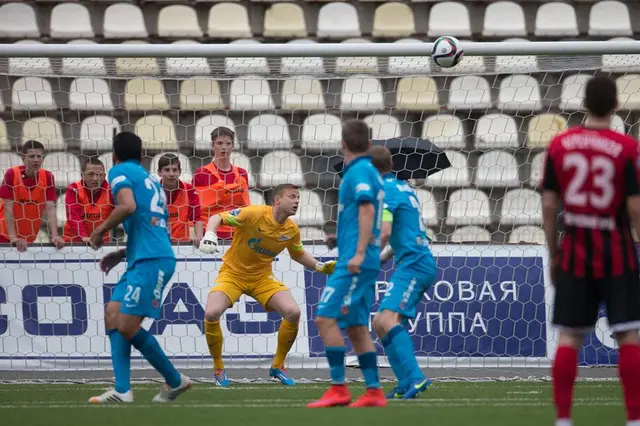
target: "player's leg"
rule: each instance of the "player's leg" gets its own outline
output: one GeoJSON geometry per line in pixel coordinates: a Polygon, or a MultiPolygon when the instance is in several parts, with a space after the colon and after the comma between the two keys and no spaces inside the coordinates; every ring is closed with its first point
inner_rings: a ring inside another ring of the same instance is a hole
{"type": "Polygon", "coordinates": [[[393,372],[399,382],[387,395],[387,399],[397,398],[401,398],[409,387],[410,381],[409,375],[405,373],[401,360],[401,356],[393,344],[395,332],[390,334],[389,333],[402,319],[397,313],[386,310],[384,311],[379,311],[376,315],[373,322],[373,327],[383,346],[388,360],[393,372]]]}

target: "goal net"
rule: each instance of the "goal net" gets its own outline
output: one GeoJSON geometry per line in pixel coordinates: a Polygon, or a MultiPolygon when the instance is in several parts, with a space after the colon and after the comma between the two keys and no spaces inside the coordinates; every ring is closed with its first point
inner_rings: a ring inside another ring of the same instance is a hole
{"type": "MultiPolygon", "coordinates": [[[[468,370],[483,377],[492,367],[499,375],[522,376],[533,368],[548,368],[556,346],[549,315],[553,292],[549,285],[538,187],[545,146],[558,131],[583,122],[582,99],[585,82],[598,70],[608,71],[618,84],[620,107],[611,127],[638,136],[637,116],[640,100],[640,57],[629,54],[586,57],[467,57],[454,69],[439,69],[426,57],[115,58],[3,58],[1,63],[0,170],[22,164],[17,150],[23,142],[35,138],[47,147],[43,167],[55,174],[59,227],[65,223],[64,188],[81,179],[81,163],[95,156],[111,167],[111,135],[123,130],[136,132],[144,141],[144,164],[154,174],[161,153],[177,152],[182,162],[182,179],[190,182],[196,169],[212,161],[210,131],[223,125],[237,132],[232,162],[248,171],[252,204],[270,203],[274,185],[290,183],[301,185],[301,205],[296,217],[308,251],[325,259],[336,255],[322,244],[323,235],[336,229],[338,177],[331,166],[339,154],[342,120],[359,117],[371,127],[374,140],[411,137],[428,139],[444,150],[453,167],[424,179],[414,182],[439,268],[437,282],[421,301],[417,317],[408,324],[421,365],[434,369],[433,375],[461,376],[468,370]]],[[[97,253],[80,244],[55,251],[44,229],[25,254],[6,246],[0,249],[0,370],[12,370],[12,378],[88,378],[111,371],[103,310],[124,267],[104,276],[95,263],[104,253],[124,243],[122,230],[116,231],[117,243],[97,253]]],[[[204,303],[220,266],[220,259],[202,254],[188,245],[175,246],[178,262],[177,272],[165,290],[162,319],[144,322],[178,366],[203,369],[202,377],[211,377],[211,360],[203,333],[204,303]]],[[[228,367],[254,370],[233,377],[265,377],[277,344],[278,314],[268,313],[252,299],[244,297],[223,316],[224,356],[228,367]]],[[[304,270],[283,252],[274,263],[275,275],[290,288],[302,311],[300,333],[288,359],[288,367],[306,369],[300,375],[314,379],[325,365],[323,346],[313,319],[326,276],[304,270]]],[[[607,366],[617,363],[613,340],[604,315],[580,355],[582,365],[607,366]]],[[[374,312],[395,266],[388,263],[380,274],[374,312]]],[[[134,368],[147,368],[138,356],[134,368]]],[[[382,347],[377,347],[384,366],[382,347]]]]}

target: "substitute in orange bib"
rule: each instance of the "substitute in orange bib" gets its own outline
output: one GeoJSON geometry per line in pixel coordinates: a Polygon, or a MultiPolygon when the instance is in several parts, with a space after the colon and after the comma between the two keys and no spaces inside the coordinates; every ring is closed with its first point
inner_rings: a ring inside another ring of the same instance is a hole
{"type": "MultiPolygon", "coordinates": [[[[69,184],[66,190],[65,196],[66,214],[67,220],[64,227],[63,237],[66,242],[89,242],[89,238],[95,229],[105,221],[114,208],[114,203],[108,182],[106,180],[106,172],[104,164],[99,159],[88,159],[83,166],[82,180],[69,184]]],[[[103,237],[104,242],[110,242],[110,236],[107,232],[103,237]]]]}
{"type": "Polygon", "coordinates": [[[164,155],[159,159],[158,166],[158,173],[161,178],[161,183],[166,195],[168,206],[170,234],[172,242],[188,242],[192,241],[190,234],[190,227],[194,226],[194,234],[193,243],[198,247],[203,236],[203,225],[201,221],[201,210],[200,201],[197,193],[191,184],[186,183],[179,179],[181,172],[181,164],[177,155],[169,153],[164,155]]]}
{"type": "MultiPolygon", "coordinates": [[[[207,223],[210,216],[249,205],[248,173],[245,169],[237,167],[231,164],[230,157],[233,148],[235,135],[233,131],[225,127],[218,127],[212,131],[211,135],[214,158],[211,163],[198,169],[194,175],[193,184],[200,197],[203,223],[207,223]]],[[[224,239],[229,239],[233,237],[234,228],[223,224],[217,231],[217,237],[224,239]]]]}
{"type": "Polygon", "coordinates": [[[10,243],[16,246],[19,251],[25,251],[29,243],[35,242],[42,220],[43,214],[46,214],[46,218],[52,243],[58,248],[64,247],[64,241],[58,233],[55,205],[56,197],[55,182],[52,173],[41,168],[44,156],[44,147],[39,141],[29,140],[21,147],[21,154],[24,165],[11,168],[6,171],[0,191],[0,243],[10,243]]]}

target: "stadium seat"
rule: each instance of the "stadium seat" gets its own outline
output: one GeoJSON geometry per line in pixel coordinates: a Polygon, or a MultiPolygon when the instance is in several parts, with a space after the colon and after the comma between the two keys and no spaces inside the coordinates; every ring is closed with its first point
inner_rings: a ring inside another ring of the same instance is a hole
{"type": "Polygon", "coordinates": [[[174,123],[170,118],[158,115],[146,115],[135,122],[135,132],[142,140],[142,144],[143,150],[164,150],[178,151],[178,146],[174,123]]]}
{"type": "Polygon", "coordinates": [[[113,154],[112,152],[108,152],[99,156],[98,159],[99,160],[103,163],[105,167],[105,170],[108,174],[108,172],[113,165],[113,154]]]}
{"type": "MultiPolygon", "coordinates": [[[[28,58],[30,57],[21,58],[13,57],[9,59],[8,69],[9,67],[9,73],[15,75],[50,75],[54,73],[49,58],[35,57],[28,58]]],[[[32,40],[20,40],[14,44],[42,44],[40,41],[32,40]]]]}
{"type": "Polygon", "coordinates": [[[301,137],[302,141],[302,149],[314,152],[331,151],[336,152],[340,147],[342,127],[340,118],[336,116],[322,113],[308,116],[305,120],[303,124],[301,137]]]}
{"type": "Polygon", "coordinates": [[[392,38],[407,37],[413,35],[416,31],[413,12],[410,6],[406,4],[397,2],[390,2],[382,4],[375,9],[372,34],[375,37],[383,37],[392,38]]]}
{"type": "Polygon", "coordinates": [[[384,101],[381,84],[379,80],[373,77],[363,76],[354,76],[345,79],[343,85],[340,101],[340,108],[343,110],[378,110],[384,108],[384,101]]]}
{"type": "Polygon", "coordinates": [[[537,244],[542,245],[546,244],[546,237],[544,232],[542,228],[535,226],[521,226],[513,229],[509,235],[509,243],[517,244],[522,243],[537,244]]]}
{"type": "Polygon", "coordinates": [[[317,29],[316,35],[320,38],[339,39],[343,39],[351,37],[361,37],[360,22],[356,8],[352,4],[346,3],[335,2],[322,5],[318,14],[317,29]]]}
{"type": "Polygon", "coordinates": [[[396,96],[396,109],[400,111],[437,111],[440,107],[439,93],[436,82],[433,78],[424,76],[417,76],[415,77],[408,77],[400,78],[397,83],[396,96]]]}
{"type": "MultiPolygon", "coordinates": [[[[630,55],[606,54],[602,56],[602,72],[619,73],[640,72],[640,54],[630,55]]],[[[628,37],[617,37],[610,40],[614,41],[621,40],[635,41],[635,39],[628,37]]]]}
{"type": "Polygon", "coordinates": [[[185,5],[174,4],[162,8],[158,14],[157,25],[157,32],[159,37],[190,37],[199,38],[204,35],[198,21],[197,13],[192,7],[185,5]]]}
{"type": "MultiPolygon", "coordinates": [[[[431,66],[431,58],[428,56],[394,56],[388,58],[388,70],[389,74],[402,74],[425,73],[430,72],[431,66]]],[[[423,43],[423,41],[412,38],[403,38],[394,42],[400,44],[413,43],[423,43]]]]}
{"type": "Polygon", "coordinates": [[[5,38],[10,38],[31,37],[36,38],[40,36],[40,32],[38,26],[35,11],[31,5],[20,2],[13,2],[0,5],[0,37],[5,38]]]}
{"type": "Polygon", "coordinates": [[[166,97],[162,81],[153,79],[135,79],[127,81],[125,86],[124,103],[125,110],[135,111],[156,110],[164,110],[169,109],[168,99],[166,97]]]}
{"type": "Polygon", "coordinates": [[[259,181],[260,187],[265,188],[274,187],[280,184],[289,183],[300,186],[304,185],[302,166],[299,157],[295,154],[288,151],[277,150],[268,153],[263,157],[259,181]]]}
{"type": "Polygon", "coordinates": [[[615,114],[612,116],[611,125],[611,129],[622,133],[626,133],[625,124],[624,120],[619,116],[619,115],[615,114]]]}
{"type": "Polygon", "coordinates": [[[230,156],[231,161],[233,165],[246,170],[248,175],[248,184],[250,188],[254,188],[256,185],[253,171],[249,157],[246,155],[236,151],[233,151],[230,156]]]}
{"type": "Polygon", "coordinates": [[[252,34],[247,10],[245,6],[241,4],[223,2],[215,5],[210,9],[208,21],[208,36],[216,38],[234,39],[239,38],[251,38],[252,34]]]}
{"type": "Polygon", "coordinates": [[[515,189],[507,192],[502,200],[501,217],[501,224],[508,225],[533,225],[542,223],[542,210],[540,194],[531,189],[515,189]]]}
{"type": "Polygon", "coordinates": [[[0,175],[3,180],[5,174],[7,169],[14,167],[19,166],[24,164],[21,158],[18,154],[11,152],[0,152],[0,175]]]}
{"type": "Polygon", "coordinates": [[[618,96],[619,108],[625,110],[633,110],[640,109],[640,74],[628,74],[619,77],[616,81],[618,96]]]}
{"type": "MultiPolygon", "coordinates": [[[[487,69],[484,58],[483,56],[474,56],[466,55],[459,65],[451,68],[441,68],[434,65],[435,69],[442,73],[459,75],[460,73],[469,74],[483,74],[487,73],[487,69]]],[[[460,40],[463,46],[467,46],[475,42],[471,40],[460,40]]]]}
{"type": "Polygon", "coordinates": [[[421,216],[423,223],[424,223],[430,226],[436,226],[439,222],[437,208],[437,204],[431,192],[424,189],[418,188],[416,190],[416,194],[421,207],[421,216]]]}
{"type": "Polygon", "coordinates": [[[98,78],[79,78],[72,81],[69,91],[69,108],[73,110],[87,110],[104,111],[104,110],[113,111],[114,107],[111,96],[111,92],[106,80],[98,78]]]}
{"type": "Polygon", "coordinates": [[[517,161],[513,155],[507,152],[498,150],[486,152],[479,157],[475,175],[475,184],[480,187],[509,187],[520,186],[519,169],[517,161]]]}
{"type": "Polygon", "coordinates": [[[446,114],[439,114],[428,117],[423,123],[422,136],[423,138],[431,141],[442,148],[455,148],[460,149],[465,147],[465,131],[462,121],[457,116],[446,114]]]}
{"type": "Polygon", "coordinates": [[[486,194],[480,190],[472,189],[461,189],[452,193],[449,198],[447,217],[445,221],[447,225],[485,225],[491,223],[490,203],[486,194]]]}
{"type": "Polygon", "coordinates": [[[63,228],[66,221],[66,213],[65,194],[61,194],[56,201],[56,219],[58,228],[63,228]]]}
{"type": "Polygon", "coordinates": [[[401,126],[398,119],[388,114],[374,114],[366,117],[362,120],[371,128],[371,136],[373,140],[377,139],[381,140],[386,139],[395,138],[403,136],[401,130],[401,126]]]}
{"type": "Polygon", "coordinates": [[[282,101],[282,109],[289,110],[321,110],[325,109],[324,92],[320,80],[313,77],[303,76],[296,76],[288,79],[283,82],[281,91],[282,101]]]}
{"type": "Polygon", "coordinates": [[[266,79],[259,76],[244,76],[233,80],[230,86],[230,108],[236,110],[268,110],[274,108],[270,87],[266,79]]]}
{"type": "Polygon", "coordinates": [[[586,74],[578,74],[576,75],[571,75],[564,78],[562,85],[560,104],[560,109],[568,111],[576,111],[583,108],[584,92],[587,83],[591,78],[593,76],[586,74]]]}
{"type": "Polygon", "coordinates": [[[536,188],[539,184],[542,177],[543,172],[543,168],[545,156],[545,151],[537,154],[532,158],[531,163],[531,169],[529,181],[529,186],[536,188]]]}
{"type": "Polygon", "coordinates": [[[300,198],[299,207],[296,214],[293,218],[296,223],[301,226],[322,226],[325,222],[323,210],[323,202],[318,194],[310,190],[300,189],[300,198]]]}
{"type": "MultiPolygon", "coordinates": [[[[226,127],[235,132],[235,125],[232,119],[223,115],[208,115],[198,119],[195,126],[195,141],[194,148],[196,152],[211,154],[211,134],[214,129],[222,126],[226,127]]],[[[234,149],[239,149],[239,143],[237,140],[234,145],[234,149]]]]}
{"type": "Polygon", "coordinates": [[[535,23],[535,28],[534,35],[548,37],[571,36],[575,36],[579,35],[576,14],[572,5],[559,2],[548,2],[540,5],[537,11],[535,23]]]}
{"type": "Polygon", "coordinates": [[[145,38],[149,36],[146,28],[142,11],[138,6],[127,3],[115,3],[107,7],[104,14],[103,35],[106,38],[116,39],[145,38]]]}
{"type": "MultiPolygon", "coordinates": [[[[370,57],[340,57],[336,58],[335,67],[336,73],[378,73],[378,64],[377,57],[372,56],[370,57]]],[[[373,43],[368,40],[359,38],[349,39],[343,41],[342,43],[351,44],[368,44],[373,43]]]]}
{"type": "MultiPolygon", "coordinates": [[[[281,65],[281,74],[308,74],[310,75],[323,74],[325,71],[322,57],[283,57],[281,65]]],[[[317,42],[313,40],[303,39],[291,40],[286,44],[317,44],[317,42]]]]}
{"type": "Polygon", "coordinates": [[[113,135],[121,131],[120,125],[116,118],[104,115],[97,115],[95,116],[90,116],[84,119],[81,125],[80,134],[80,146],[82,152],[91,153],[108,150],[112,148],[113,135]]]}
{"type": "MultiPolygon", "coordinates": [[[[187,183],[191,183],[193,178],[193,174],[191,166],[189,157],[183,154],[176,152],[172,152],[171,154],[177,155],[180,162],[181,168],[181,174],[180,179],[187,183]]],[[[159,178],[157,171],[160,158],[168,152],[164,152],[156,155],[152,158],[151,164],[149,169],[150,173],[159,178]]]]}
{"type": "Polygon", "coordinates": [[[519,148],[518,128],[513,117],[503,114],[493,114],[488,114],[480,118],[477,122],[475,132],[475,144],[476,148],[481,149],[510,148],[519,148]]]}
{"type": "MultiPolygon", "coordinates": [[[[173,57],[166,59],[166,71],[168,75],[177,75],[186,76],[201,75],[205,76],[210,74],[210,69],[206,58],[202,57],[201,58],[187,57],[173,57]]],[[[172,43],[173,44],[200,44],[196,41],[190,40],[179,40],[172,43]]]]}
{"type": "Polygon", "coordinates": [[[249,190],[250,204],[253,205],[265,205],[266,203],[264,196],[261,191],[259,191],[251,190],[250,192],[249,190]]]}
{"type": "MultiPolygon", "coordinates": [[[[132,58],[126,57],[128,58],[116,58],[115,65],[117,75],[129,75],[133,76],[146,75],[154,75],[159,73],[159,69],[155,58],[145,57],[132,58]]],[[[143,41],[132,40],[121,43],[124,44],[149,44],[143,41]]]]}
{"type": "MultiPolygon", "coordinates": [[[[527,56],[496,56],[495,69],[496,73],[501,74],[524,74],[538,71],[537,57],[529,55],[527,56]]],[[[503,42],[531,42],[527,39],[514,38],[516,39],[511,39],[503,40],[503,42]]]]}
{"type": "Polygon", "coordinates": [[[505,77],[500,84],[498,96],[497,108],[502,111],[517,112],[530,112],[542,110],[541,90],[540,86],[534,77],[526,75],[511,75],[505,77]]]}
{"type": "Polygon", "coordinates": [[[452,79],[449,91],[449,100],[447,106],[449,110],[455,110],[487,109],[492,105],[490,87],[488,82],[485,78],[476,76],[463,76],[452,79]]]}
{"type": "Polygon", "coordinates": [[[629,11],[627,7],[623,2],[612,0],[604,0],[594,4],[591,8],[589,19],[589,36],[625,36],[632,35],[633,33],[629,11]]]}
{"type": "Polygon", "coordinates": [[[22,130],[22,143],[23,143],[31,139],[35,139],[43,144],[46,150],[52,151],[55,150],[63,150],[65,147],[65,143],[60,123],[55,118],[49,117],[34,117],[24,122],[22,130]]]}
{"type": "MultiPolygon", "coordinates": [[[[7,151],[11,150],[11,145],[9,141],[6,125],[4,120],[0,119],[0,151],[7,151]]],[[[0,180],[2,177],[1,176],[0,174],[0,180]]]]}
{"type": "Polygon", "coordinates": [[[283,38],[307,37],[307,32],[304,11],[300,5],[293,3],[274,3],[265,11],[263,37],[283,38]]]}
{"type": "Polygon", "coordinates": [[[451,164],[451,167],[430,176],[425,181],[426,185],[437,187],[462,186],[467,186],[470,182],[470,176],[467,164],[467,159],[465,155],[459,152],[453,151],[444,151],[451,164]]]}
{"type": "MultiPolygon", "coordinates": [[[[75,76],[80,75],[103,75],[107,74],[103,58],[96,57],[74,58],[68,57],[62,59],[62,66],[61,70],[62,74],[66,74],[75,76]]],[[[96,41],[90,40],[79,39],[70,41],[67,44],[96,44],[96,41]]]]}
{"type": "Polygon", "coordinates": [[[300,226],[300,233],[302,241],[324,241],[325,235],[321,228],[318,228],[310,226],[300,226]]]}
{"type": "Polygon", "coordinates": [[[252,149],[268,150],[279,149],[291,149],[291,141],[288,124],[284,117],[272,114],[262,114],[251,119],[248,124],[248,131],[247,148],[252,149]]]}
{"type": "Polygon", "coordinates": [[[464,36],[468,37],[472,35],[470,23],[469,11],[463,2],[444,1],[436,4],[431,8],[428,24],[428,37],[438,37],[442,35],[457,36],[464,36]]]}
{"type": "Polygon", "coordinates": [[[489,243],[491,240],[491,235],[489,231],[480,227],[476,226],[461,226],[463,227],[456,228],[451,235],[450,241],[454,243],[489,243]]]}
{"type": "Polygon", "coordinates": [[[95,37],[88,9],[84,5],[76,3],[60,3],[53,7],[51,12],[50,29],[50,35],[52,38],[71,39],[83,37],[91,38],[95,37]]]}
{"type": "Polygon", "coordinates": [[[55,109],[56,106],[54,102],[51,84],[47,79],[36,77],[24,77],[16,80],[13,85],[12,92],[12,106],[14,110],[31,110],[29,111],[55,109]]]}
{"type": "Polygon", "coordinates": [[[55,180],[56,187],[61,188],[65,188],[73,182],[80,180],[82,171],[79,159],[75,155],[68,153],[61,152],[57,153],[51,153],[45,156],[42,166],[45,169],[53,173],[55,180]]]}
{"type": "MultiPolygon", "coordinates": [[[[269,74],[269,68],[267,60],[265,57],[253,57],[249,58],[245,57],[227,57],[225,60],[225,74],[269,74]]],[[[260,44],[259,41],[251,39],[239,39],[231,42],[230,44],[260,44]]]]}
{"type": "Polygon", "coordinates": [[[527,35],[524,11],[521,5],[512,1],[496,1],[498,2],[488,4],[485,10],[484,19],[484,23],[482,35],[486,37],[523,36],[527,35]]]}
{"type": "Polygon", "coordinates": [[[562,116],[551,114],[541,114],[531,118],[528,123],[527,138],[527,146],[531,148],[545,148],[554,136],[561,131],[567,128],[567,121],[562,116]]]}
{"type": "MultiPolygon", "coordinates": [[[[40,229],[38,233],[34,242],[34,244],[50,244],[50,238],[46,230],[40,229]]],[[[57,225],[61,226],[61,223],[57,225]]]]}
{"type": "Polygon", "coordinates": [[[210,78],[200,77],[183,80],[180,84],[180,108],[183,110],[193,110],[197,111],[204,110],[209,110],[224,109],[224,105],[218,81],[210,78]]]}

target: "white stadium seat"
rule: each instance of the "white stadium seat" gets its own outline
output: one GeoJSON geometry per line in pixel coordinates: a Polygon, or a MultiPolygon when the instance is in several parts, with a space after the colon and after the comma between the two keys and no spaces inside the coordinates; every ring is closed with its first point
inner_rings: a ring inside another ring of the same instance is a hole
{"type": "Polygon", "coordinates": [[[111,111],[114,109],[111,97],[111,92],[106,80],[98,78],[79,78],[72,81],[69,91],[69,108],[73,110],[80,110],[111,111]]]}
{"type": "Polygon", "coordinates": [[[249,190],[250,204],[253,205],[265,205],[266,203],[264,196],[261,191],[251,190],[250,192],[249,190]]]}
{"type": "Polygon", "coordinates": [[[291,141],[288,124],[284,117],[272,114],[262,114],[249,120],[248,128],[247,148],[252,149],[266,150],[281,149],[291,149],[291,141]]]}
{"type": "Polygon", "coordinates": [[[396,93],[396,109],[400,111],[437,111],[440,107],[439,93],[435,79],[424,76],[401,77],[397,82],[396,93]]]}
{"type": "Polygon", "coordinates": [[[103,154],[102,154],[97,158],[104,164],[105,168],[105,170],[108,174],[108,172],[113,165],[113,154],[112,152],[108,152],[103,154]]]}
{"type": "Polygon", "coordinates": [[[402,137],[400,121],[397,118],[387,114],[374,114],[364,118],[363,121],[368,125],[371,130],[371,135],[372,139],[388,139],[402,137]]]}
{"type": "Polygon", "coordinates": [[[340,108],[344,110],[378,110],[384,108],[384,99],[381,84],[379,80],[373,77],[363,76],[353,76],[344,80],[340,103],[340,108]]]}
{"type": "MultiPolygon", "coordinates": [[[[340,57],[336,58],[335,67],[336,73],[378,73],[378,62],[377,57],[371,56],[369,57],[340,57]]],[[[369,40],[358,38],[344,40],[342,43],[349,44],[372,44],[369,40]]]]}
{"type": "MultiPolygon", "coordinates": [[[[214,129],[218,127],[226,127],[235,132],[235,125],[232,119],[226,116],[213,114],[202,117],[196,122],[195,131],[195,142],[194,149],[199,152],[203,152],[211,154],[212,145],[211,144],[211,134],[214,129]]],[[[239,149],[239,143],[237,140],[234,145],[234,149],[239,149]]]]}
{"type": "Polygon", "coordinates": [[[488,114],[480,118],[477,122],[475,132],[475,144],[476,148],[481,149],[508,148],[515,148],[519,147],[518,129],[514,117],[503,114],[497,114],[488,114]]]}
{"type": "Polygon", "coordinates": [[[323,209],[323,203],[319,195],[313,191],[302,189],[300,191],[300,201],[298,210],[293,218],[298,225],[305,226],[321,226],[325,223],[323,209]]]}
{"type": "MultiPolygon", "coordinates": [[[[155,57],[139,57],[135,58],[125,57],[116,58],[115,67],[116,65],[116,74],[121,75],[137,76],[144,75],[154,75],[159,73],[159,68],[155,57]]],[[[129,40],[121,43],[124,44],[148,44],[147,42],[138,40],[129,40]]]]}
{"type": "Polygon", "coordinates": [[[271,91],[268,82],[265,78],[258,76],[243,76],[232,81],[230,88],[230,108],[236,110],[266,110],[273,109],[274,107],[271,91]]]}
{"type": "Polygon", "coordinates": [[[594,36],[628,36],[633,34],[629,10],[626,5],[622,2],[614,0],[604,0],[594,4],[591,8],[589,19],[589,35],[594,36]]]}
{"type": "Polygon", "coordinates": [[[430,176],[426,180],[426,184],[430,186],[440,186],[444,187],[453,186],[465,186],[469,184],[470,178],[467,160],[464,154],[454,151],[445,151],[444,153],[451,163],[451,167],[430,176]]]}
{"type": "Polygon", "coordinates": [[[135,132],[142,140],[142,146],[143,150],[154,150],[163,151],[167,150],[174,151],[178,151],[178,145],[176,136],[174,123],[170,118],[158,115],[148,115],[139,119],[135,124],[135,132]]]}
{"type": "MultiPolygon", "coordinates": [[[[62,58],[62,73],[74,76],[81,75],[103,75],[107,74],[103,58],[95,57],[87,57],[83,58],[62,58]]],[[[78,39],[69,41],[68,44],[97,44],[92,40],[78,39]]]]}
{"type": "Polygon", "coordinates": [[[80,137],[81,150],[84,152],[104,151],[112,148],[113,135],[120,132],[120,125],[116,118],[104,115],[98,115],[85,118],[81,124],[80,137]]]}
{"type": "MultiPolygon", "coordinates": [[[[526,55],[524,56],[496,56],[495,71],[500,74],[524,74],[538,71],[537,56],[526,55]]],[[[517,38],[513,39],[502,40],[507,43],[514,42],[531,42],[527,39],[517,38]]]]}
{"type": "Polygon", "coordinates": [[[513,155],[504,151],[490,151],[481,155],[478,160],[478,164],[476,168],[475,185],[486,187],[511,187],[520,185],[519,176],[519,169],[517,161],[513,155]]]}
{"type": "Polygon", "coordinates": [[[546,237],[544,232],[542,228],[535,226],[522,226],[514,228],[511,232],[509,236],[509,243],[515,243],[513,244],[524,243],[543,245],[546,244],[546,237]]]}
{"type": "Polygon", "coordinates": [[[24,122],[22,132],[22,143],[26,142],[27,140],[34,139],[42,143],[46,150],[62,150],[66,148],[61,126],[57,119],[50,117],[34,117],[24,122]]]}
{"type": "Polygon", "coordinates": [[[142,10],[136,5],[125,3],[116,3],[111,5],[105,10],[104,19],[104,27],[103,34],[105,38],[119,39],[140,38],[146,38],[148,34],[144,21],[142,10]]]}
{"type": "Polygon", "coordinates": [[[199,38],[203,36],[203,32],[199,25],[196,11],[191,6],[175,4],[162,8],[158,14],[157,27],[158,36],[163,37],[190,37],[199,38]]]}
{"type": "Polygon", "coordinates": [[[246,170],[248,175],[248,185],[252,188],[256,186],[254,175],[249,157],[246,155],[236,151],[233,151],[230,156],[231,162],[234,165],[238,167],[246,170]]]}
{"type": "Polygon", "coordinates": [[[185,110],[196,110],[194,111],[224,109],[224,105],[219,83],[215,80],[205,77],[197,77],[184,80],[180,83],[180,109],[185,110]]]}
{"type": "Polygon", "coordinates": [[[300,229],[301,239],[304,241],[323,241],[324,239],[325,235],[321,228],[317,228],[312,226],[301,226],[300,229]]]}
{"type": "Polygon", "coordinates": [[[451,242],[458,243],[487,243],[491,241],[491,235],[489,231],[478,226],[461,226],[463,227],[456,228],[451,235],[451,242]]]}
{"type": "Polygon", "coordinates": [[[579,35],[576,13],[572,5],[556,1],[541,4],[537,11],[535,23],[535,36],[553,37],[570,36],[575,36],[579,35]]]}
{"type": "Polygon", "coordinates": [[[361,36],[360,22],[356,8],[352,4],[335,2],[326,4],[321,7],[318,15],[317,28],[317,37],[321,38],[342,39],[361,36]]]}
{"type": "Polygon", "coordinates": [[[438,37],[443,35],[471,37],[471,31],[469,11],[463,2],[444,1],[434,4],[430,12],[428,26],[428,37],[438,37]]]}
{"type": "Polygon", "coordinates": [[[62,153],[51,153],[45,156],[42,166],[45,169],[53,173],[55,179],[55,183],[58,188],[65,188],[70,184],[81,179],[81,167],[79,159],[75,155],[61,152],[62,153]]]}
{"type": "Polygon", "coordinates": [[[374,18],[372,34],[375,37],[383,37],[394,38],[412,36],[416,31],[413,11],[409,5],[397,2],[384,3],[377,7],[374,14],[374,18]]]}
{"type": "Polygon", "coordinates": [[[305,76],[294,76],[284,81],[282,84],[281,94],[282,98],[282,108],[286,110],[325,110],[324,92],[320,80],[313,77],[305,76]]]}
{"type": "Polygon", "coordinates": [[[542,210],[540,194],[530,189],[515,189],[507,192],[502,200],[501,219],[501,224],[508,225],[533,225],[542,223],[542,210]]]}
{"type": "Polygon", "coordinates": [[[452,193],[449,198],[447,217],[445,221],[447,225],[484,225],[489,224],[491,220],[490,205],[489,199],[485,193],[475,189],[461,189],[452,193]]]}
{"type": "Polygon", "coordinates": [[[280,184],[289,183],[299,186],[303,186],[304,182],[301,163],[299,157],[295,154],[288,151],[277,150],[268,153],[263,157],[259,179],[260,187],[267,188],[276,186],[280,184]]]}
{"type": "Polygon", "coordinates": [[[441,148],[463,148],[465,145],[465,133],[463,124],[459,117],[448,114],[439,114],[428,117],[423,124],[422,137],[431,141],[441,148]]]}
{"type": "Polygon", "coordinates": [[[165,110],[169,109],[168,99],[165,93],[162,80],[148,79],[134,79],[127,81],[125,86],[124,101],[124,109],[131,111],[160,110],[165,110]]]}
{"type": "Polygon", "coordinates": [[[563,80],[562,85],[560,104],[560,109],[567,111],[576,111],[582,109],[584,97],[584,91],[587,83],[591,78],[593,76],[586,74],[569,75],[563,80]]]}
{"type": "Polygon", "coordinates": [[[20,2],[13,2],[0,5],[0,37],[5,38],[31,37],[36,38],[40,36],[35,11],[31,5],[20,2]]]}
{"type": "MultiPolygon", "coordinates": [[[[11,149],[11,145],[9,141],[6,125],[4,121],[5,120],[0,119],[0,151],[8,151],[11,149]]],[[[1,180],[2,176],[0,173],[0,178],[1,180]]]]}
{"type": "Polygon", "coordinates": [[[300,5],[293,3],[274,3],[266,11],[264,17],[264,26],[263,37],[285,38],[302,37],[307,37],[307,31],[304,12],[300,5]]]}
{"type": "Polygon", "coordinates": [[[419,202],[421,207],[421,216],[423,223],[424,223],[430,226],[435,226],[439,223],[437,208],[437,204],[431,192],[424,189],[419,188],[415,190],[419,202]]]}
{"type": "Polygon", "coordinates": [[[492,105],[490,87],[488,82],[485,78],[476,76],[462,76],[452,79],[449,91],[449,99],[447,107],[451,110],[487,109],[492,105]]]}
{"type": "MultiPolygon", "coordinates": [[[[325,72],[324,68],[323,57],[283,57],[281,64],[281,74],[307,74],[311,75],[322,74],[325,72]]],[[[291,40],[286,44],[317,44],[317,42],[313,40],[303,39],[291,40]]]]}
{"type": "Polygon", "coordinates": [[[314,114],[306,118],[303,124],[301,137],[302,141],[302,148],[306,150],[320,152],[324,150],[331,151],[337,151],[340,147],[342,127],[340,118],[336,116],[328,114],[314,114]]]}
{"type": "Polygon", "coordinates": [[[12,92],[12,107],[16,110],[48,110],[56,108],[53,97],[52,88],[50,83],[47,79],[36,77],[24,77],[16,80],[13,85],[12,92]]]}
{"type": "Polygon", "coordinates": [[[22,158],[17,154],[10,152],[0,152],[0,179],[3,179],[7,169],[18,166],[23,165],[22,158]]]}
{"type": "Polygon", "coordinates": [[[56,219],[58,227],[62,228],[66,222],[66,213],[65,194],[61,194],[56,201],[56,219]]]}
{"type": "Polygon", "coordinates": [[[486,37],[523,36],[527,36],[524,11],[521,5],[512,1],[496,1],[496,2],[488,4],[485,10],[483,31],[482,35],[486,37]]]}
{"type": "Polygon", "coordinates": [[[540,86],[534,77],[526,75],[511,75],[506,77],[501,81],[499,89],[497,107],[500,111],[521,112],[528,112],[539,111],[542,107],[542,103],[540,86]]]}
{"type": "Polygon", "coordinates": [[[208,36],[216,38],[232,38],[232,39],[252,37],[252,34],[247,10],[245,6],[241,4],[223,2],[215,5],[210,9],[208,21],[208,36]]]}
{"type": "Polygon", "coordinates": [[[537,187],[539,184],[542,177],[544,161],[545,157],[545,152],[542,152],[535,155],[531,160],[531,169],[529,181],[529,185],[532,187],[537,187]]]}
{"type": "Polygon", "coordinates": [[[75,3],[62,3],[55,6],[51,11],[50,32],[51,37],[55,38],[70,39],[85,37],[89,38],[93,38],[95,34],[92,27],[90,15],[88,10],[84,5],[75,3]]]}

